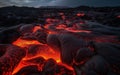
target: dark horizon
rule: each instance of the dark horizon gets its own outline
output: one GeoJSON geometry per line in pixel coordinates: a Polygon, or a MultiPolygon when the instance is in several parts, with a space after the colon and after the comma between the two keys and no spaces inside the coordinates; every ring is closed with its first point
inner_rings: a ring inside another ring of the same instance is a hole
{"type": "Polygon", "coordinates": [[[104,0],[90,0],[92,1],[87,0],[81,1],[83,0],[75,0],[77,1],[71,0],[65,0],[67,1],[61,0],[0,0],[0,7],[13,6],[17,6],[24,7],[22,6],[29,7],[39,7],[43,6],[41,7],[46,6],[58,6],[73,7],[82,6],[97,7],[115,7],[113,6],[117,7],[115,6],[120,6],[120,1],[118,0],[108,0],[110,1],[104,0]]]}

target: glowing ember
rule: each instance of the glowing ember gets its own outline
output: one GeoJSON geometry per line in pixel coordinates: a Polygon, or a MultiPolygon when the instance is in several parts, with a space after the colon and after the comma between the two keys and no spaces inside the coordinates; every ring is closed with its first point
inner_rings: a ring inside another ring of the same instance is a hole
{"type": "Polygon", "coordinates": [[[78,13],[76,14],[78,17],[82,17],[86,15],[83,13],[78,13]]]}
{"type": "Polygon", "coordinates": [[[62,65],[69,69],[70,70],[74,70],[72,67],[60,62],[58,64],[62,65]]]}
{"type": "Polygon", "coordinates": [[[65,14],[61,12],[60,14],[59,12],[59,15],[63,15],[65,14]]]}
{"type": "Polygon", "coordinates": [[[66,25],[62,24],[59,25],[55,28],[58,29],[65,29],[66,27],[66,25]]]}
{"type": "Polygon", "coordinates": [[[65,30],[69,31],[70,32],[80,32],[91,33],[91,31],[85,30],[76,30],[72,28],[66,28],[65,30]]]}
{"type": "Polygon", "coordinates": [[[33,30],[33,33],[42,28],[39,26],[35,26],[33,30]]]}
{"type": "Polygon", "coordinates": [[[46,24],[45,23],[44,28],[48,29],[50,25],[51,27],[51,24],[46,24]]]}
{"type": "Polygon", "coordinates": [[[22,47],[27,47],[28,45],[35,44],[42,44],[40,42],[33,40],[24,40],[20,38],[14,42],[13,41],[13,45],[16,45],[22,47]]]}
{"type": "Polygon", "coordinates": [[[51,18],[47,18],[46,21],[47,23],[51,23],[52,19],[51,18]]]}

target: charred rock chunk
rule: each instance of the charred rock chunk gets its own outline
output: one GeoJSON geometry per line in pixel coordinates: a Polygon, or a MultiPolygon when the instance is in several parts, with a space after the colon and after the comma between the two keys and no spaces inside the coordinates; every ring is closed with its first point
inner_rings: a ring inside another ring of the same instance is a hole
{"type": "Polygon", "coordinates": [[[20,38],[27,40],[36,40],[35,36],[33,35],[35,34],[30,33],[27,33],[23,34],[24,35],[20,38]]]}
{"type": "Polygon", "coordinates": [[[109,66],[108,62],[101,56],[98,55],[94,56],[90,59],[89,58],[89,62],[88,60],[82,68],[84,74],[87,75],[99,75],[97,74],[103,75],[107,75],[108,72],[110,67],[109,66]]]}
{"type": "Polygon", "coordinates": [[[44,44],[48,43],[46,42],[47,38],[47,34],[46,31],[42,30],[39,30],[35,32],[35,38],[40,42],[44,44]]]}
{"type": "Polygon", "coordinates": [[[38,67],[34,65],[30,65],[32,66],[23,67],[20,71],[13,75],[41,75],[41,73],[42,72],[38,71],[38,67]]]}
{"type": "Polygon", "coordinates": [[[21,34],[30,33],[32,33],[34,26],[35,25],[29,24],[25,25],[22,25],[20,28],[20,30],[21,34]]]}
{"type": "Polygon", "coordinates": [[[31,60],[26,60],[27,63],[39,64],[39,66],[41,66],[46,62],[44,58],[42,57],[36,57],[38,58],[29,59],[31,60]]]}
{"type": "Polygon", "coordinates": [[[11,74],[13,70],[18,64],[20,61],[26,54],[25,50],[16,46],[12,45],[5,45],[1,44],[0,47],[0,51],[1,51],[4,53],[0,55],[1,56],[0,59],[0,75],[11,75],[11,74]]]}
{"type": "Polygon", "coordinates": [[[43,67],[43,71],[44,75],[49,75],[47,74],[51,75],[54,75],[55,74],[55,70],[54,70],[56,65],[56,61],[52,59],[48,59],[44,65],[43,67]]]}
{"type": "Polygon", "coordinates": [[[28,57],[32,57],[37,55],[41,53],[42,52],[47,51],[45,50],[49,50],[49,47],[45,45],[30,45],[28,49],[27,57],[28,55],[28,57]]]}
{"type": "Polygon", "coordinates": [[[16,27],[7,28],[3,30],[0,31],[0,43],[3,44],[10,44],[15,41],[19,38],[21,34],[20,33],[18,30],[19,27],[16,26],[16,27]]]}
{"type": "Polygon", "coordinates": [[[52,59],[48,59],[44,65],[43,70],[43,75],[73,75],[75,73],[73,71],[68,69],[64,66],[61,64],[56,63],[56,61],[52,59]]]}
{"type": "Polygon", "coordinates": [[[91,58],[89,57],[93,56],[94,53],[88,48],[82,48],[78,50],[75,57],[75,61],[78,63],[85,60],[86,59],[91,58]]]}
{"type": "Polygon", "coordinates": [[[120,45],[116,44],[108,43],[95,43],[95,49],[97,53],[105,58],[111,66],[112,69],[115,70],[116,70],[116,72],[120,74],[119,70],[120,72],[120,58],[119,60],[120,56],[120,45]]]}

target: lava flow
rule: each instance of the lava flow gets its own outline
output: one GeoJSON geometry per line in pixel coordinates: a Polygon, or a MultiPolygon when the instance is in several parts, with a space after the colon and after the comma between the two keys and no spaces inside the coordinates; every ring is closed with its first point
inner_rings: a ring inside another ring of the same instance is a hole
{"type": "Polygon", "coordinates": [[[82,17],[86,15],[83,13],[78,13],[76,14],[78,17],[82,17]]]}
{"type": "MultiPolygon", "coordinates": [[[[61,65],[68,69],[69,70],[73,71],[73,68],[69,66],[68,66],[65,64],[61,62],[60,56],[60,52],[58,50],[54,50],[46,44],[43,44],[39,42],[36,40],[30,40],[22,39],[21,37],[19,38],[15,41],[14,40],[13,45],[19,46],[20,47],[24,49],[25,49],[26,53],[26,56],[24,57],[13,71],[12,74],[15,75],[17,74],[15,73],[17,73],[22,69],[25,67],[33,65],[37,66],[38,70],[41,71],[42,71],[43,67],[44,63],[45,65],[44,59],[47,63],[47,60],[51,59],[56,60],[54,61],[58,64],[56,65],[61,65]],[[35,62],[33,61],[37,61],[38,58],[40,62],[41,59],[42,61],[43,64],[42,64],[39,62],[35,62]]],[[[33,29],[33,33],[34,33],[38,30],[42,28],[39,26],[35,26],[33,29]]]]}
{"type": "Polygon", "coordinates": [[[40,29],[43,29],[39,26],[35,26],[33,29],[33,33],[40,29]]]}
{"type": "MultiPolygon", "coordinates": [[[[12,75],[13,73],[13,75],[17,73],[23,68],[28,66],[35,65],[38,67],[38,70],[42,71],[42,68],[43,64],[40,65],[40,63],[35,63],[30,61],[38,58],[42,58],[41,57],[46,60],[52,59],[55,60],[58,65],[62,65],[63,66],[69,70],[73,71],[73,68],[69,66],[68,66],[65,64],[61,62],[60,56],[60,52],[59,52],[56,50],[54,50],[47,45],[48,44],[43,44],[39,42],[36,40],[28,40],[20,38],[17,39],[17,40],[13,42],[13,45],[15,45],[25,49],[26,53],[26,56],[24,57],[13,71],[12,75]],[[30,50],[34,51],[30,53],[30,50]],[[34,47],[38,47],[36,48],[34,48],[34,47]],[[32,46],[33,48],[32,50],[32,46]],[[35,51],[35,55],[34,53],[35,51]],[[31,62],[28,62],[29,61],[31,62]]],[[[39,26],[35,26],[33,29],[33,33],[34,33],[38,30],[42,28],[39,26]]],[[[60,25],[60,29],[62,28],[66,28],[62,25],[60,25]]]]}
{"type": "Polygon", "coordinates": [[[40,42],[33,40],[35,41],[31,40],[26,40],[19,38],[17,38],[19,39],[14,42],[13,43],[13,44],[23,48],[29,46],[27,45],[36,44],[42,44],[40,42]]]}
{"type": "MultiPolygon", "coordinates": [[[[28,53],[26,55],[27,56],[23,58],[19,64],[15,69],[13,72],[13,74],[16,73],[22,68],[29,65],[33,65],[31,64],[27,64],[27,61],[25,64],[26,59],[27,60],[33,59],[38,57],[42,57],[47,60],[48,59],[52,58],[53,59],[57,61],[55,62],[59,62],[57,63],[62,62],[60,60],[60,56],[59,52],[55,51],[49,47],[50,46],[44,45],[42,44],[37,41],[33,40],[24,40],[20,38],[18,40],[13,43],[13,44],[23,48],[26,47],[28,47],[31,45],[40,45],[48,47],[46,49],[42,48],[44,50],[39,51],[41,52],[36,53],[36,55],[32,57],[30,57],[27,55],[28,53]]],[[[28,52],[28,48],[26,49],[26,53],[27,51],[28,52]]],[[[36,65],[37,65],[37,64],[36,63],[36,65]]]]}

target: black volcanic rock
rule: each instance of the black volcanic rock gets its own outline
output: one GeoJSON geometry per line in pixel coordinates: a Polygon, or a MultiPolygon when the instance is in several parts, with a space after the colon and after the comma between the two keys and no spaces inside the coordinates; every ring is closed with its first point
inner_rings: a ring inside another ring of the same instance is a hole
{"type": "Polygon", "coordinates": [[[18,65],[22,58],[25,57],[26,53],[25,50],[19,47],[9,44],[0,44],[0,52],[4,52],[1,54],[0,55],[0,75],[6,75],[11,73],[12,71],[13,73],[14,68],[18,65]]]}
{"type": "Polygon", "coordinates": [[[104,60],[105,58],[108,62],[109,64],[110,62],[111,66],[115,66],[116,68],[116,69],[120,70],[120,62],[119,64],[120,60],[120,59],[117,58],[120,58],[120,54],[119,56],[120,52],[120,45],[119,44],[105,43],[96,43],[95,45],[95,49],[98,54],[104,57],[104,60]]]}
{"type": "Polygon", "coordinates": [[[19,26],[14,26],[16,27],[7,28],[0,31],[0,43],[3,44],[9,44],[13,42],[19,38],[21,34],[20,33],[18,30],[19,28],[19,26]]]}
{"type": "Polygon", "coordinates": [[[103,24],[115,27],[119,27],[120,25],[120,19],[116,17],[118,16],[117,15],[120,11],[119,12],[120,8],[120,7],[92,7],[82,6],[74,8],[50,8],[48,7],[44,8],[40,8],[24,7],[17,7],[13,6],[15,7],[6,7],[0,8],[0,22],[1,20],[0,24],[1,26],[5,26],[7,27],[13,25],[15,25],[23,23],[27,24],[34,23],[38,23],[45,24],[45,19],[49,17],[54,18],[59,18],[59,19],[61,18],[59,14],[57,13],[63,12],[66,16],[66,18],[71,19],[76,16],[74,15],[78,13],[76,12],[81,12],[81,11],[85,13],[85,16],[80,18],[77,19],[79,19],[90,20],[99,22],[103,24]],[[97,13],[101,13],[101,15],[100,15],[97,13]],[[92,12],[91,14],[88,12],[92,12]],[[110,13],[107,12],[112,12],[110,13]]]}

